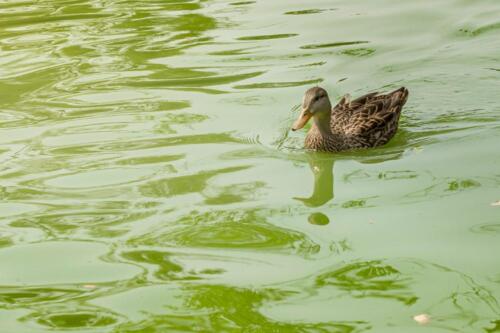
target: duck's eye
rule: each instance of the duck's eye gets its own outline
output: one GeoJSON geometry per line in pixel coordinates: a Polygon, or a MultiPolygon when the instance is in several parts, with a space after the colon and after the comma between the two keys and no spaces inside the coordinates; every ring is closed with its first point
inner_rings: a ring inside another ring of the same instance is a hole
{"type": "Polygon", "coordinates": [[[314,99],[314,101],[318,101],[319,99],[323,97],[324,96],[316,96],[314,99]]]}

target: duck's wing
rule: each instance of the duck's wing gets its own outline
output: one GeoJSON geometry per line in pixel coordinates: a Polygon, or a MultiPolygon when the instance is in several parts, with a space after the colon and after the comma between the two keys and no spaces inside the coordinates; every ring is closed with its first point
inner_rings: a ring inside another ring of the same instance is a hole
{"type": "Polygon", "coordinates": [[[340,100],[332,109],[331,114],[331,119],[330,126],[333,133],[343,133],[345,125],[348,124],[349,116],[354,110],[351,105],[351,97],[349,94],[345,94],[340,100]]]}
{"type": "Polygon", "coordinates": [[[351,101],[344,96],[337,105],[332,109],[332,121],[331,123],[332,131],[349,135],[368,137],[373,136],[378,137],[381,135],[388,135],[396,130],[401,110],[407,99],[408,90],[404,87],[387,94],[380,95],[376,92],[367,94],[351,101]]]}

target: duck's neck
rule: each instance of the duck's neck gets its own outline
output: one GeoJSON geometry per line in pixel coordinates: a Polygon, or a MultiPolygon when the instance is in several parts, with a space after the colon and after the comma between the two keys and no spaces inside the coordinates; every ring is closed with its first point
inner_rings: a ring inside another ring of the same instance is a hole
{"type": "Polygon", "coordinates": [[[320,114],[316,115],[313,119],[314,124],[313,125],[323,137],[328,137],[332,135],[330,120],[331,122],[331,115],[330,113],[326,113],[324,114],[320,114]]]}
{"type": "Polygon", "coordinates": [[[307,148],[319,151],[328,151],[332,152],[339,151],[343,150],[343,145],[344,139],[341,134],[335,133],[332,132],[330,122],[331,117],[329,113],[328,115],[319,116],[321,115],[316,115],[313,120],[313,124],[306,138],[305,144],[307,148]]]}

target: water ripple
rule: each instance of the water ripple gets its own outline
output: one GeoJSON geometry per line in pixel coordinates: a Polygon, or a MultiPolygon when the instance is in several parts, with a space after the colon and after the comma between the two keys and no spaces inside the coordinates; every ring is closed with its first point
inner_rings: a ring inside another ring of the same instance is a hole
{"type": "Polygon", "coordinates": [[[0,206],[0,328],[10,332],[73,330],[77,331],[336,332],[403,332],[417,329],[411,318],[418,313],[430,313],[429,331],[496,332],[500,316],[497,260],[499,229],[493,201],[498,199],[499,176],[498,59],[498,0],[435,2],[432,7],[416,2],[336,2],[333,9],[326,3],[254,1],[107,1],[12,1],[0,3],[0,206]],[[404,84],[411,92],[396,135],[387,146],[320,157],[302,149],[305,132],[289,132],[305,89],[320,83],[335,103],[345,92],[357,97],[369,91],[395,89],[404,84]]]}

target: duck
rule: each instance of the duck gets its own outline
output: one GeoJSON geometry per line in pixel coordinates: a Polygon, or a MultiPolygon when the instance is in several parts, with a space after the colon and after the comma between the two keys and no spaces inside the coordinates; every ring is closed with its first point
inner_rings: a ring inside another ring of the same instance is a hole
{"type": "Polygon", "coordinates": [[[313,123],[306,136],[304,144],[306,149],[323,152],[336,152],[381,146],[387,143],[396,133],[402,109],[408,98],[408,91],[404,86],[385,95],[375,91],[352,100],[350,94],[344,95],[336,105],[332,107],[327,91],[320,87],[312,87],[305,92],[302,103],[302,111],[292,127],[292,132],[303,128],[312,117],[313,123]]]}

